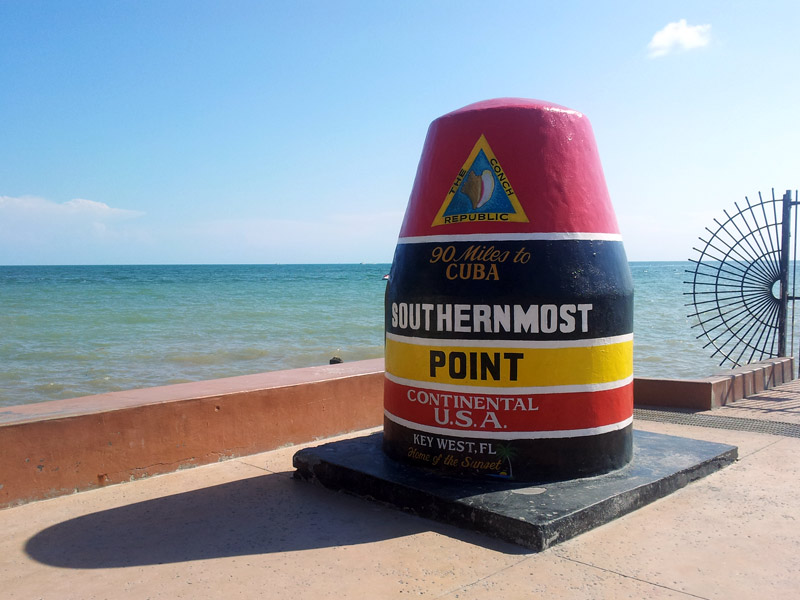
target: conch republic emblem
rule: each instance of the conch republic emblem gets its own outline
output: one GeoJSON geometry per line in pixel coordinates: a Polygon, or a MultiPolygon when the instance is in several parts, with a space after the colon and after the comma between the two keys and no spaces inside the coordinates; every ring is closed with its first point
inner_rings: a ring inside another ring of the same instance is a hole
{"type": "Polygon", "coordinates": [[[387,287],[385,317],[384,452],[394,460],[426,470],[459,477],[504,478],[521,481],[547,481],[600,474],[625,466],[632,456],[633,378],[633,285],[588,118],[576,111],[537,100],[501,99],[477,103],[440,117],[430,125],[399,237],[387,287]]]}
{"type": "Polygon", "coordinates": [[[481,136],[476,143],[463,166],[458,172],[434,221],[431,226],[474,220],[487,221],[529,222],[499,161],[491,150],[485,137],[481,136]]]}

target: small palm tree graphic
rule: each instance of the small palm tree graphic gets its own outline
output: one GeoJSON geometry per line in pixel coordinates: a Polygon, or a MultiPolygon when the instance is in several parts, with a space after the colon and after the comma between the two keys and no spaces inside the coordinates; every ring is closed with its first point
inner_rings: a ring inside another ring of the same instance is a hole
{"type": "Polygon", "coordinates": [[[508,462],[508,477],[513,479],[513,472],[511,459],[515,457],[517,454],[516,450],[509,444],[497,444],[497,453],[500,458],[508,462]]]}

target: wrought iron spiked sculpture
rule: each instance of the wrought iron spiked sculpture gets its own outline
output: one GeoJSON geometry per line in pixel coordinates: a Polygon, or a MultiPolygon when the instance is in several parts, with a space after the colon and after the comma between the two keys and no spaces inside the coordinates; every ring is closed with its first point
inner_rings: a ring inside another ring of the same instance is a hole
{"type": "MultiPolygon", "coordinates": [[[[691,260],[695,268],[686,271],[693,277],[684,283],[691,285],[692,302],[686,304],[694,309],[689,317],[696,321],[691,327],[701,329],[698,339],[705,336],[708,340],[703,348],[714,348],[711,357],[720,358],[720,364],[732,367],[777,356],[786,356],[787,344],[786,333],[788,300],[794,300],[794,289],[789,294],[789,246],[792,209],[797,203],[797,191],[793,202],[790,190],[777,200],[773,189],[771,199],[763,199],[759,192],[759,202],[752,202],[745,196],[745,206],[734,203],[736,211],[731,214],[724,210],[725,221],[715,220],[716,230],[706,227],[708,235],[699,238],[704,245],[702,249],[693,248],[700,256],[691,260]]],[[[795,265],[797,224],[795,219],[795,244],[791,264],[795,265]]],[[[790,284],[794,287],[794,265],[790,284]]],[[[789,342],[790,353],[793,346],[793,340],[789,342]]],[[[792,333],[794,319],[792,310],[792,333]]]]}

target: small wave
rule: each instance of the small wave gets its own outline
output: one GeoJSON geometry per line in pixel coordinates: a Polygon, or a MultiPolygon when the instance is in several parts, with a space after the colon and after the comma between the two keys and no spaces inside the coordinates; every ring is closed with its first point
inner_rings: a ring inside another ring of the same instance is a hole
{"type": "Polygon", "coordinates": [[[67,386],[63,384],[54,382],[45,383],[32,386],[32,390],[33,389],[37,391],[52,392],[57,393],[66,389],[67,389],[67,386]]]}
{"type": "Polygon", "coordinates": [[[218,354],[210,353],[190,353],[188,354],[169,355],[165,356],[165,361],[174,363],[192,365],[212,365],[217,363],[222,359],[218,354]]]}
{"type": "Polygon", "coordinates": [[[249,347],[240,349],[203,352],[196,352],[175,354],[166,356],[166,360],[172,362],[180,364],[197,365],[212,365],[220,363],[226,363],[257,360],[268,358],[274,354],[273,350],[263,348],[249,347]]]}

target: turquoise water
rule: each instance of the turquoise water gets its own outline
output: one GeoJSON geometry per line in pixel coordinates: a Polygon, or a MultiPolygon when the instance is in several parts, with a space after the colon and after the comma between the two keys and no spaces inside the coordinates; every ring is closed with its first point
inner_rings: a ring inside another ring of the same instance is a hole
{"type": "MultiPolygon", "coordinates": [[[[383,297],[389,264],[379,265],[245,265],[0,267],[0,405],[24,404],[129,389],[325,364],[335,355],[348,362],[383,356],[383,297]]],[[[683,283],[688,263],[631,263],[635,286],[635,372],[637,376],[669,377],[703,377],[720,371],[690,327],[683,283]]]]}
{"type": "Polygon", "coordinates": [[[720,359],[716,360],[709,358],[714,349],[703,349],[708,339],[696,337],[702,332],[691,326],[694,322],[687,316],[694,310],[686,305],[692,299],[683,294],[692,290],[684,282],[692,277],[685,271],[693,265],[688,262],[631,262],[630,266],[634,282],[634,372],[637,377],[693,378],[710,376],[725,371],[719,365],[720,359]]]}

